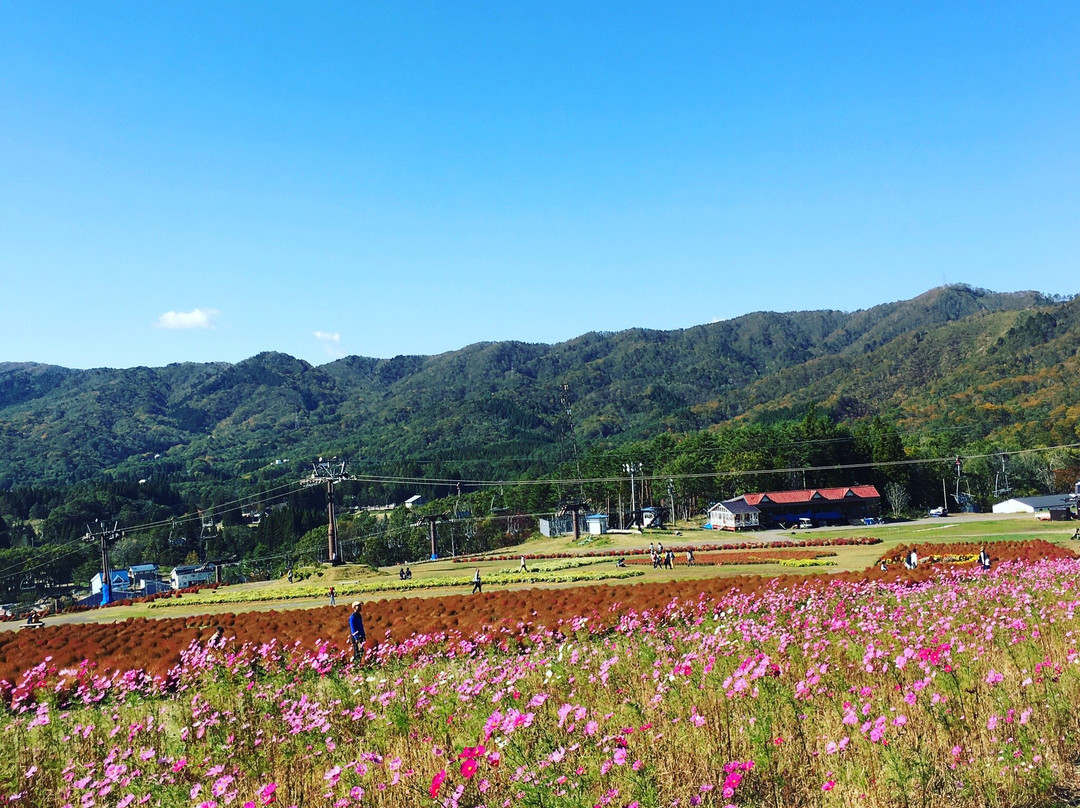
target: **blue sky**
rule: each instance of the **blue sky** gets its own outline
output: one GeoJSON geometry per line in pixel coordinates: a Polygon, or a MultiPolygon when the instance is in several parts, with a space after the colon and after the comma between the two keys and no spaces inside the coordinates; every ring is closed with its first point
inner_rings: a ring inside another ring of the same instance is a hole
{"type": "Polygon", "coordinates": [[[40,3],[0,0],[0,361],[36,361],[75,367],[158,365],[181,361],[238,361],[264,350],[278,350],[320,364],[344,355],[432,354],[487,340],[561,341],[591,330],[688,327],[757,310],[858,309],[913,296],[949,281],[995,289],[1075,293],[1080,248],[1080,5],[1074,3],[444,3],[40,3]]]}

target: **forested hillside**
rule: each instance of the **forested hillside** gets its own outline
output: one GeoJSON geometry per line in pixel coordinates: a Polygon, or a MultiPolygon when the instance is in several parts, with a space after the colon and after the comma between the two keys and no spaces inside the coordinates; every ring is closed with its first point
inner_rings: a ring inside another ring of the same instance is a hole
{"type": "Polygon", "coordinates": [[[737,419],[766,421],[801,415],[812,402],[843,419],[886,415],[911,433],[946,424],[962,428],[970,439],[1070,442],[1076,438],[1076,390],[1065,382],[1076,368],[1077,301],[1056,302],[1035,293],[1000,294],[957,285],[861,312],[755,313],[727,321],[676,331],[631,330],[614,334],[591,333],[561,344],[486,343],[435,356],[351,357],[318,367],[285,355],[266,353],[236,364],[179,364],[161,368],[75,370],[31,364],[0,364],[0,490],[28,484],[67,484],[117,473],[140,477],[164,474],[213,481],[273,471],[275,460],[306,461],[320,455],[345,455],[372,473],[498,478],[548,474],[573,455],[568,404],[580,445],[643,439],[659,432],[690,432],[737,419]]]}

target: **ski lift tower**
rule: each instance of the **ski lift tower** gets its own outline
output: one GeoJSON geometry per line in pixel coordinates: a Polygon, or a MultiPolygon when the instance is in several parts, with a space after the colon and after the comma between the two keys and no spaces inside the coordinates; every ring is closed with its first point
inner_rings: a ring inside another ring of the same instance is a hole
{"type": "Polygon", "coordinates": [[[341,564],[341,556],[336,527],[336,517],[334,501],[334,486],[341,481],[356,479],[348,474],[346,461],[324,462],[321,458],[313,464],[312,474],[300,481],[301,486],[308,487],[325,484],[327,493],[328,525],[328,557],[332,566],[337,566],[341,564]]]}
{"type": "Polygon", "coordinates": [[[419,521],[413,524],[414,527],[420,527],[426,523],[428,526],[431,549],[431,560],[437,560],[436,541],[436,523],[440,521],[445,521],[450,519],[450,515],[445,513],[431,514],[420,517],[419,521]]]}
{"type": "Polygon", "coordinates": [[[99,544],[102,567],[101,605],[106,605],[111,602],[111,590],[110,567],[108,557],[108,545],[114,542],[119,536],[116,522],[111,529],[107,528],[99,521],[97,532],[87,524],[87,532],[83,538],[86,542],[99,544]]]}
{"type": "Polygon", "coordinates": [[[587,503],[579,500],[570,503],[564,504],[561,509],[562,514],[570,513],[573,521],[573,534],[575,543],[580,540],[580,522],[579,515],[581,511],[587,507],[587,503]]]}
{"type": "Polygon", "coordinates": [[[1006,466],[1007,454],[1003,452],[996,456],[1000,464],[1001,470],[995,474],[995,484],[994,493],[996,497],[1001,497],[1011,492],[1012,488],[1010,485],[1006,466]]]}

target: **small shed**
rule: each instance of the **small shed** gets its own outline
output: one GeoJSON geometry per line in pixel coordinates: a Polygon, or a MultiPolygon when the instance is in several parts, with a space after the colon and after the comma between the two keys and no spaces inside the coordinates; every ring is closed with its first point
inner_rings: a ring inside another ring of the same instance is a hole
{"type": "Polygon", "coordinates": [[[412,509],[423,505],[425,501],[421,494],[416,494],[405,500],[404,504],[407,509],[412,509]]]}
{"type": "Polygon", "coordinates": [[[590,535],[602,535],[608,532],[608,514],[593,514],[586,517],[587,528],[590,535]]]}

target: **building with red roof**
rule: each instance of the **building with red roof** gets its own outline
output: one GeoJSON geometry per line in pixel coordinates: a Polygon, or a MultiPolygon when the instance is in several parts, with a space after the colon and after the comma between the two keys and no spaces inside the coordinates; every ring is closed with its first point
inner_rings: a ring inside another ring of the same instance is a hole
{"type": "Polygon", "coordinates": [[[823,524],[843,523],[879,516],[881,496],[873,485],[856,485],[856,486],[750,493],[713,505],[709,512],[710,524],[714,529],[738,530],[750,527],[784,527],[798,525],[800,520],[807,519],[816,525],[823,524]]]}

